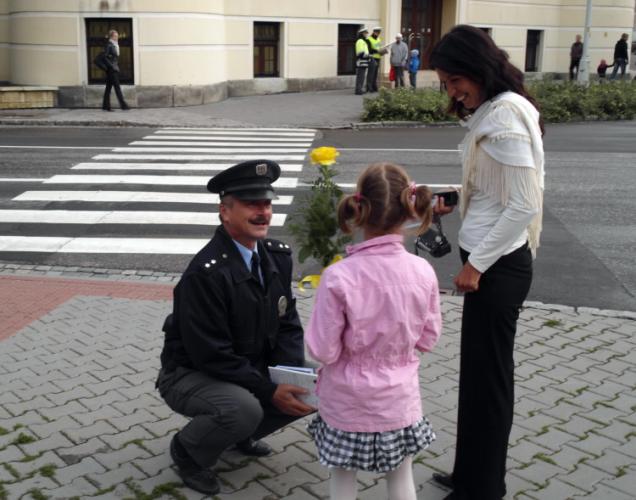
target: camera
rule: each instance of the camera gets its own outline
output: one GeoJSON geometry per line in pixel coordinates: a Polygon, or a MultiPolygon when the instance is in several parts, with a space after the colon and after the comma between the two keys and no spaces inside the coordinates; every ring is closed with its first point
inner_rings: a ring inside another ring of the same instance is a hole
{"type": "Polygon", "coordinates": [[[444,205],[448,207],[457,205],[459,200],[458,191],[449,191],[445,192],[432,193],[434,197],[443,198],[444,200],[444,205]]]}
{"type": "Polygon", "coordinates": [[[422,250],[428,252],[432,257],[439,258],[451,252],[452,248],[450,243],[443,232],[440,216],[437,214],[433,216],[433,222],[436,227],[431,227],[424,233],[415,239],[415,254],[419,255],[418,250],[422,250]]]}

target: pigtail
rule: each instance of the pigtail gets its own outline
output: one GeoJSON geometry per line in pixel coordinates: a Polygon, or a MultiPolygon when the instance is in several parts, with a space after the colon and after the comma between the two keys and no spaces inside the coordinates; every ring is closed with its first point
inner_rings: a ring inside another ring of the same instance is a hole
{"type": "Polygon", "coordinates": [[[416,188],[414,204],[414,210],[417,217],[421,220],[421,224],[418,230],[418,234],[424,233],[429,227],[432,221],[433,214],[432,199],[433,195],[431,189],[425,185],[421,185],[416,188]]]}
{"type": "Polygon", "coordinates": [[[371,207],[368,199],[358,193],[355,194],[343,196],[340,201],[337,208],[337,217],[339,227],[344,234],[351,234],[355,227],[360,227],[367,224],[370,213],[371,207]]]}

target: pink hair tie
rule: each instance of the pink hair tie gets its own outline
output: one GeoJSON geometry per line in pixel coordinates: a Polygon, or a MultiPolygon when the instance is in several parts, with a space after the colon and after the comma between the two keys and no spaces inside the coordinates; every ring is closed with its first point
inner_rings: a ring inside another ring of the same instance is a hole
{"type": "Polygon", "coordinates": [[[416,193],[417,187],[416,183],[412,181],[409,185],[410,193],[410,198],[412,203],[414,204],[416,200],[416,193]]]}
{"type": "Polygon", "coordinates": [[[360,203],[362,196],[359,192],[357,192],[354,194],[354,198],[357,203],[360,203]]]}

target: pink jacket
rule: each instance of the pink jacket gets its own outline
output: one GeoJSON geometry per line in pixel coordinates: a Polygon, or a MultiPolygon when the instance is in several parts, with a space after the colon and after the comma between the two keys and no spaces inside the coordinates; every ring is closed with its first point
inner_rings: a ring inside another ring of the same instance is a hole
{"type": "Polygon", "coordinates": [[[422,418],[418,371],[419,357],[417,351],[430,351],[440,336],[441,320],[438,284],[434,271],[427,261],[405,251],[401,235],[387,235],[368,240],[347,248],[347,258],[325,269],[316,295],[314,308],[305,338],[311,356],[322,363],[317,384],[317,393],[320,399],[319,414],[330,426],[344,431],[377,432],[399,429],[413,424],[422,418]]]}

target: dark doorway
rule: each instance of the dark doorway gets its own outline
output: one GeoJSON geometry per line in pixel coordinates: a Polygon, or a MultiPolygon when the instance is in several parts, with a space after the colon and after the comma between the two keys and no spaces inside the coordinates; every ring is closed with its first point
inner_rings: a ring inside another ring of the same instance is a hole
{"type": "Polygon", "coordinates": [[[254,22],[254,77],[279,77],[279,38],[280,24],[267,22],[254,22]]]}
{"type": "Polygon", "coordinates": [[[420,69],[426,69],[429,65],[430,54],[435,43],[440,39],[441,33],[441,24],[442,0],[402,0],[402,17],[401,28],[404,39],[409,45],[409,50],[418,49],[420,53],[421,64],[420,69]]]}
{"type": "Polygon", "coordinates": [[[132,24],[132,20],[124,18],[102,18],[96,19],[86,18],[86,36],[88,71],[88,80],[89,84],[105,84],[106,75],[104,71],[100,70],[93,62],[98,53],[100,53],[108,42],[108,34],[110,30],[116,30],[119,35],[119,39],[118,43],[120,48],[119,65],[120,69],[119,79],[121,84],[126,84],[130,85],[134,84],[133,48],[132,24]]]}
{"type": "Polygon", "coordinates": [[[358,24],[338,24],[338,60],[337,73],[340,75],[348,75],[355,74],[356,70],[355,63],[356,58],[355,53],[355,45],[357,38],[357,33],[360,28],[358,24]]]}
{"type": "Polygon", "coordinates": [[[527,33],[526,56],[525,61],[525,72],[534,72],[538,71],[538,58],[542,31],[538,30],[528,30],[527,33]]]}

